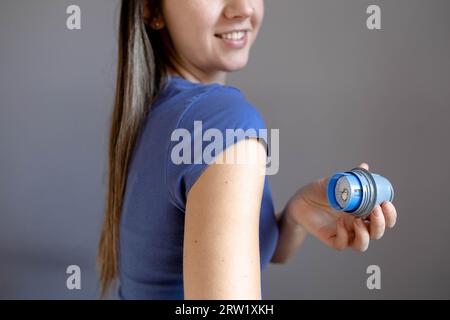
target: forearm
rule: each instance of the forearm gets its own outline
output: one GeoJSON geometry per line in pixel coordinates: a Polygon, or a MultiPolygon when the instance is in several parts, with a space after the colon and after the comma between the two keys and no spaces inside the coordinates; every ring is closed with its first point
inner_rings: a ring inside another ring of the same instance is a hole
{"type": "Polygon", "coordinates": [[[288,204],[281,213],[277,215],[277,221],[279,228],[279,237],[275,251],[272,257],[271,262],[276,263],[285,263],[294,253],[300,247],[307,235],[307,231],[299,224],[294,221],[292,217],[292,213],[288,204]]]}

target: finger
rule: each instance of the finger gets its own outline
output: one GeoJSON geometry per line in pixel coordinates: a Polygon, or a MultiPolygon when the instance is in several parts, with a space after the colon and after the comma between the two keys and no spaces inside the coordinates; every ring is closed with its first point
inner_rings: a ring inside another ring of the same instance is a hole
{"type": "Polygon", "coordinates": [[[386,224],[386,227],[391,228],[393,228],[395,226],[397,218],[397,214],[395,206],[390,202],[388,201],[384,201],[381,206],[385,220],[386,224]]]}
{"type": "Polygon", "coordinates": [[[385,231],[385,218],[382,211],[381,207],[377,204],[372,211],[370,215],[370,223],[369,225],[370,239],[376,240],[380,239],[383,235],[385,231]]]}
{"type": "Polygon", "coordinates": [[[368,164],[363,162],[364,163],[362,163],[357,167],[363,168],[369,171],[369,165],[368,164]]]}
{"type": "Polygon", "coordinates": [[[348,233],[346,228],[345,227],[343,218],[338,218],[337,222],[337,232],[336,237],[334,240],[334,248],[338,250],[344,250],[348,245],[348,233]]]}
{"type": "Polygon", "coordinates": [[[369,245],[370,239],[369,231],[368,230],[364,222],[360,219],[355,219],[354,223],[355,233],[355,239],[353,243],[352,244],[352,248],[358,251],[363,252],[367,250],[369,245]]]}

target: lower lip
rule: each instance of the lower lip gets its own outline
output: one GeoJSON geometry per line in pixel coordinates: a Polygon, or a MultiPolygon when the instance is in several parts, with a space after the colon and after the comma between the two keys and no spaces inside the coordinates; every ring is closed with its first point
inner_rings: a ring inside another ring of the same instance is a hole
{"type": "Polygon", "coordinates": [[[235,49],[240,49],[244,48],[247,44],[248,40],[248,32],[246,32],[243,38],[239,40],[233,40],[217,37],[218,39],[223,41],[228,47],[235,49]]]}

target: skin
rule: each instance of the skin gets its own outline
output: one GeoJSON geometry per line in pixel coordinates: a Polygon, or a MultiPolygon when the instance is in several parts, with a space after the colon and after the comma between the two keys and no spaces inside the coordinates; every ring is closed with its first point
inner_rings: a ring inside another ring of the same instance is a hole
{"type": "MultiPolygon", "coordinates": [[[[229,147],[223,154],[239,152],[240,147],[252,151],[247,155],[254,160],[246,164],[210,164],[188,193],[186,208],[183,267],[185,299],[261,299],[259,240],[259,216],[264,184],[265,152],[264,147],[254,139],[247,139],[229,147]]],[[[167,28],[178,56],[175,70],[170,71],[193,82],[209,83],[214,82],[225,84],[227,73],[242,69],[248,62],[250,49],[256,38],[264,16],[264,0],[164,0],[162,13],[149,22],[154,29],[167,28]],[[248,45],[242,49],[232,49],[226,46],[214,35],[225,31],[250,28],[248,45]]],[[[326,196],[327,176],[301,187],[291,198],[281,212],[276,214],[280,232],[278,243],[271,262],[284,264],[301,245],[307,234],[311,234],[333,249],[342,250],[349,248],[362,252],[366,251],[371,240],[379,240],[387,228],[392,228],[396,224],[397,212],[392,203],[386,202],[375,208],[365,222],[351,215],[338,212],[329,206],[326,196]]],[[[368,164],[362,162],[359,166],[369,170],[368,164]]],[[[150,16],[147,8],[146,17],[150,16]]]]}
{"type": "Polygon", "coordinates": [[[214,164],[210,165],[192,187],[188,195],[186,207],[183,265],[185,299],[261,299],[260,282],[259,223],[259,215],[263,191],[266,153],[264,146],[254,139],[241,141],[224,151],[226,157],[233,152],[240,152],[245,148],[254,148],[246,160],[250,160],[248,165],[228,165],[214,164]]]}

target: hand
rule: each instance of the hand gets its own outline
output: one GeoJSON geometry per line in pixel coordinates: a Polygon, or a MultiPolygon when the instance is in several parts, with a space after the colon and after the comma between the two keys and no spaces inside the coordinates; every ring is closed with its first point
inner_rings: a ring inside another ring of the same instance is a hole
{"type": "MultiPolygon", "coordinates": [[[[393,204],[388,201],[376,206],[365,221],[348,213],[338,211],[334,209],[329,205],[327,197],[327,188],[329,177],[325,177],[309,184],[298,190],[286,207],[286,213],[297,223],[306,229],[307,232],[313,235],[329,246],[337,250],[342,250],[350,247],[355,250],[363,252],[367,250],[370,240],[375,240],[379,239],[383,236],[386,227],[390,228],[394,227],[397,217],[397,213],[393,204]]],[[[368,164],[362,163],[359,167],[369,170],[368,164]]]]}

